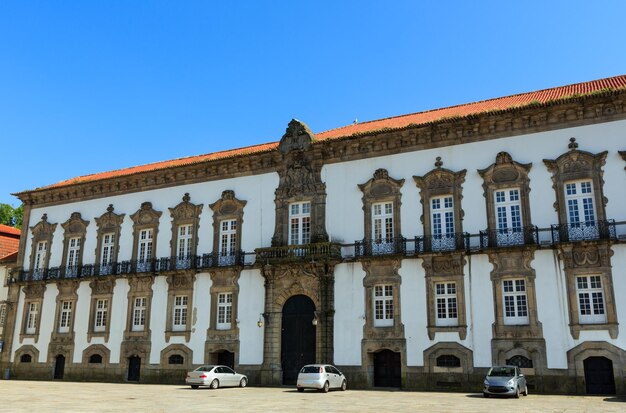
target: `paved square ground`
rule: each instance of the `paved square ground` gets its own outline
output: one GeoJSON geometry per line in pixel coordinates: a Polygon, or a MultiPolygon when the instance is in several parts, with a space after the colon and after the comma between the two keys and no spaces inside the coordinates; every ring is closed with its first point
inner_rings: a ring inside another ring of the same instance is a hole
{"type": "Polygon", "coordinates": [[[65,382],[55,381],[43,382],[10,380],[0,382],[0,412],[56,413],[77,412],[91,412],[95,413],[114,412],[150,413],[173,412],[344,412],[452,412],[456,413],[475,412],[569,412],[626,412],[626,397],[610,397],[530,395],[519,399],[484,399],[481,394],[364,390],[333,391],[327,394],[310,391],[299,393],[293,388],[233,388],[213,390],[205,389],[191,390],[188,386],[65,382]]]}

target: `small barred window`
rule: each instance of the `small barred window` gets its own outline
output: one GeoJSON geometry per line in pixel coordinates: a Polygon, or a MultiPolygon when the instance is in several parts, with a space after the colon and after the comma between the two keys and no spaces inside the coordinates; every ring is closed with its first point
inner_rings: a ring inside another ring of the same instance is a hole
{"type": "Polygon", "coordinates": [[[437,356],[436,363],[437,367],[461,367],[461,363],[459,358],[453,355],[442,355],[438,357],[437,356]]]}
{"type": "Polygon", "coordinates": [[[516,366],[520,368],[533,368],[533,360],[520,355],[516,355],[506,360],[506,365],[516,366]]]}
{"type": "Polygon", "coordinates": [[[174,354],[169,357],[168,362],[171,365],[180,365],[184,364],[184,360],[183,356],[178,354],[174,354]]]}

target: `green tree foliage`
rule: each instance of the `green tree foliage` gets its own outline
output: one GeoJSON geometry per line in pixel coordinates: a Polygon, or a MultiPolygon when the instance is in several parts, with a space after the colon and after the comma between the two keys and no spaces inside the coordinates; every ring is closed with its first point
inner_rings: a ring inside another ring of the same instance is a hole
{"type": "Polygon", "coordinates": [[[21,205],[17,208],[13,208],[12,206],[8,204],[0,203],[0,224],[3,224],[15,227],[19,229],[22,225],[23,215],[23,205],[21,205]]]}

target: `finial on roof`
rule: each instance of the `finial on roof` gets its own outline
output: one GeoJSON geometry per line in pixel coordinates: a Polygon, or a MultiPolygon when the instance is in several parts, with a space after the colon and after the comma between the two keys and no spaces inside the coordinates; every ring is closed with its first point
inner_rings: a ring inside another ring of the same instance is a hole
{"type": "Polygon", "coordinates": [[[47,222],[47,213],[44,213],[42,216],[41,220],[42,218],[42,222],[43,221],[47,222]]]}
{"type": "Polygon", "coordinates": [[[109,204],[109,206],[107,208],[107,212],[112,213],[113,213],[114,209],[113,204],[109,204]]]}
{"type": "Polygon", "coordinates": [[[182,199],[184,203],[185,202],[189,202],[190,201],[190,197],[189,193],[185,193],[182,199]]]}
{"type": "Polygon", "coordinates": [[[441,161],[441,157],[437,156],[439,157],[436,157],[435,167],[440,168],[443,166],[443,162],[441,161]]]}
{"type": "Polygon", "coordinates": [[[572,137],[571,139],[570,137],[570,142],[568,146],[570,150],[576,150],[578,147],[579,146],[577,142],[576,144],[576,138],[572,137]]]}

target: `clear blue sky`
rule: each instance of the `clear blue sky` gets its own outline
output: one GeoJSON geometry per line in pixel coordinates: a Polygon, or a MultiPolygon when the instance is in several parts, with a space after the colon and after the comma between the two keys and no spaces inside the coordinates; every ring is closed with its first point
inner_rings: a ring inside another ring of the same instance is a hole
{"type": "Polygon", "coordinates": [[[351,123],[356,118],[363,121],[617,75],[626,73],[625,1],[436,1],[189,1],[43,1],[1,0],[0,11],[0,203],[20,204],[10,193],[30,189],[86,174],[281,139],[288,122],[295,117],[307,123],[313,131],[321,131],[351,123]]]}

